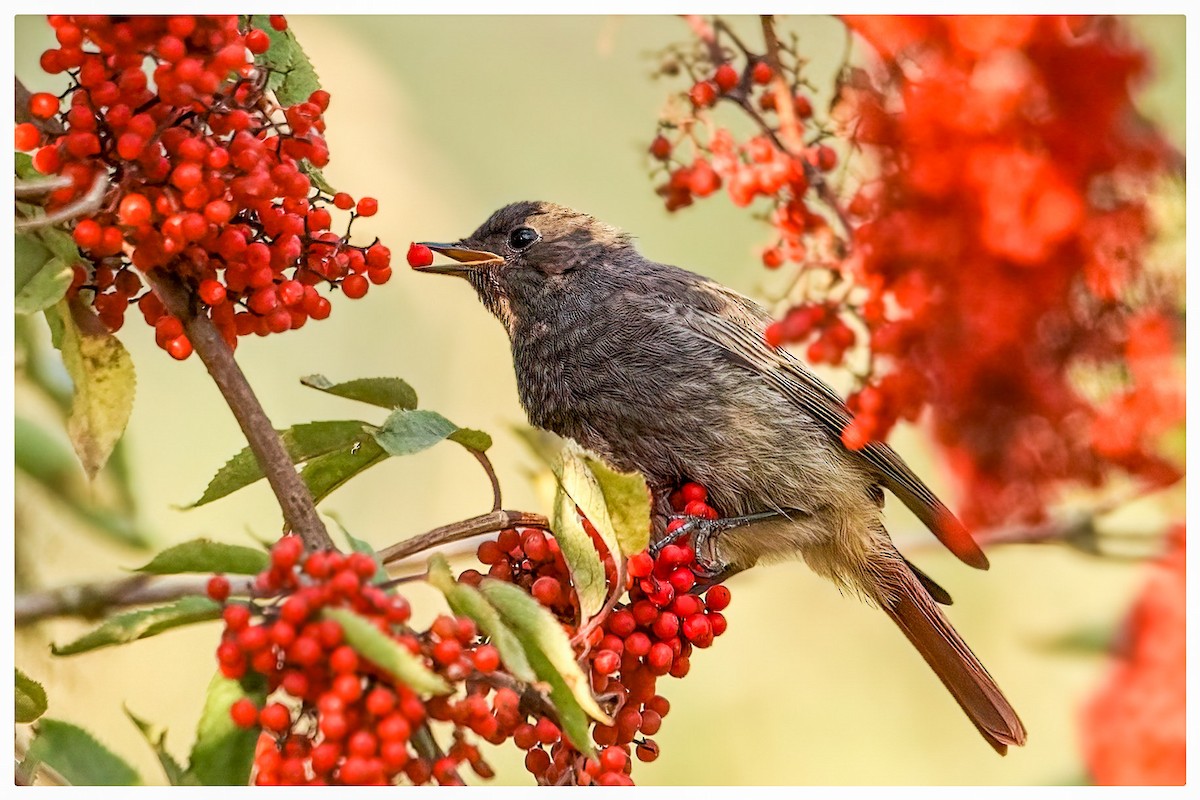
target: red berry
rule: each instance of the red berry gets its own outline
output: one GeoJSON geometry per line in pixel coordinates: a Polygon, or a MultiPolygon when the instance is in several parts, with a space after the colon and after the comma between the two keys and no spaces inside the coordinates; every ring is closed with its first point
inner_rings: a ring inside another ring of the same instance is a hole
{"type": "Polygon", "coordinates": [[[764,85],[770,82],[773,76],[773,71],[769,65],[764,61],[755,62],[751,72],[751,76],[755,83],[764,85]]]}
{"type": "Polygon", "coordinates": [[[270,39],[266,32],[261,30],[256,29],[248,32],[245,38],[246,48],[256,55],[264,53],[270,48],[270,39]]]}
{"type": "Polygon", "coordinates": [[[708,609],[712,611],[721,611],[728,607],[731,597],[730,589],[723,585],[720,585],[710,588],[705,596],[705,604],[708,609]]]}
{"type": "Polygon", "coordinates": [[[278,31],[282,31],[286,30],[288,26],[286,18],[281,15],[269,15],[269,23],[274,30],[278,31]]]}
{"type": "Polygon", "coordinates": [[[740,77],[736,69],[731,64],[721,64],[714,73],[713,80],[721,92],[728,92],[737,87],[740,77]]]}
{"type": "Polygon", "coordinates": [[[715,101],[717,97],[717,88],[711,81],[700,81],[694,85],[689,91],[689,97],[693,105],[697,108],[706,108],[712,105],[715,101]]]}
{"type": "Polygon", "coordinates": [[[123,197],[118,208],[118,219],[121,224],[131,227],[136,227],[148,223],[151,216],[151,205],[144,195],[136,193],[130,193],[123,197]]]}
{"type": "Polygon", "coordinates": [[[246,697],[242,697],[235,701],[230,707],[230,714],[236,726],[243,728],[251,728],[258,722],[259,712],[253,701],[246,697]]]}
{"type": "Polygon", "coordinates": [[[223,303],[226,299],[226,287],[217,280],[207,279],[200,283],[197,291],[201,299],[208,305],[213,306],[223,303]]]}
{"type": "Polygon", "coordinates": [[[217,602],[223,602],[228,599],[231,589],[230,583],[228,579],[222,575],[215,575],[209,579],[206,589],[208,596],[213,600],[217,602]]]}
{"type": "Polygon", "coordinates": [[[410,267],[417,268],[430,265],[433,261],[433,253],[429,248],[422,244],[412,243],[407,253],[407,261],[410,267]]]}
{"type": "Polygon", "coordinates": [[[259,715],[259,721],[263,728],[280,734],[290,728],[291,722],[290,713],[286,706],[280,703],[272,703],[263,708],[259,715]]]}
{"type": "Polygon", "coordinates": [[[17,124],[15,128],[15,150],[23,152],[28,152],[33,150],[40,144],[41,134],[37,127],[30,122],[17,124]]]}
{"type": "Polygon", "coordinates": [[[32,95],[29,100],[29,110],[32,116],[42,119],[48,119],[58,113],[60,108],[60,101],[55,95],[45,92],[39,92],[32,95]]]}
{"type": "Polygon", "coordinates": [[[101,227],[95,220],[89,219],[84,219],[77,223],[73,232],[73,237],[76,244],[82,249],[89,250],[96,248],[101,244],[102,234],[103,232],[101,227]]]}
{"type": "Polygon", "coordinates": [[[653,558],[647,552],[642,552],[630,556],[628,563],[628,570],[630,575],[635,578],[642,578],[647,577],[651,574],[654,564],[653,558]]]}
{"type": "Polygon", "coordinates": [[[354,274],[348,276],[342,281],[341,286],[344,294],[349,298],[354,299],[358,299],[364,296],[368,292],[369,286],[369,280],[363,275],[354,274]]]}
{"type": "Polygon", "coordinates": [[[473,653],[473,662],[476,669],[481,672],[485,673],[492,672],[499,668],[500,664],[500,655],[498,649],[491,645],[482,645],[473,653]]]}
{"type": "Polygon", "coordinates": [[[650,154],[656,159],[662,161],[666,161],[670,156],[672,150],[672,146],[669,140],[663,135],[658,135],[652,142],[649,149],[650,154]]]}
{"type": "Polygon", "coordinates": [[[365,197],[358,202],[356,211],[359,216],[368,217],[375,215],[378,209],[378,202],[375,198],[365,197]]]}

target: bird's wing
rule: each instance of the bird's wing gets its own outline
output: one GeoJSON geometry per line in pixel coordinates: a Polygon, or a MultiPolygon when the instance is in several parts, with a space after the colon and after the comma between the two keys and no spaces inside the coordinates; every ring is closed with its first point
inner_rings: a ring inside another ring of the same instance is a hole
{"type": "MultiPolygon", "coordinates": [[[[820,424],[840,446],[842,432],[853,416],[839,395],[786,351],[766,345],[763,332],[770,319],[762,308],[747,298],[715,283],[704,283],[697,289],[706,296],[700,302],[678,309],[686,323],[699,335],[725,351],[745,367],[765,377],[777,390],[820,424]]],[[[988,559],[965,527],[890,446],[881,442],[871,442],[859,451],[852,451],[875,468],[883,485],[899,498],[957,558],[976,568],[987,569],[988,559]]]]}

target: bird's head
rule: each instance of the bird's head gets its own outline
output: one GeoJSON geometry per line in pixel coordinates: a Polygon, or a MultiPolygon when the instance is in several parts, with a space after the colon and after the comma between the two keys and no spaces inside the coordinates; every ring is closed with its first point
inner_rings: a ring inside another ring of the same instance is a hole
{"type": "Polygon", "coordinates": [[[453,259],[453,263],[438,263],[417,267],[418,271],[461,276],[469,281],[484,304],[512,331],[516,316],[542,302],[577,293],[591,275],[621,261],[624,254],[632,251],[631,239],[627,234],[590,216],[557,204],[525,201],[511,204],[496,211],[471,235],[453,243],[422,243],[433,251],[453,259]]]}

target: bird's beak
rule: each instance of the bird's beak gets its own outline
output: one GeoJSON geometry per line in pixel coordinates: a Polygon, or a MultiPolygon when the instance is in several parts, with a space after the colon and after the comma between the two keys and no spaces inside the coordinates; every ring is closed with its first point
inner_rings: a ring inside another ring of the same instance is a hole
{"type": "Polygon", "coordinates": [[[473,271],[489,265],[504,263],[503,257],[489,251],[469,249],[456,244],[449,244],[424,242],[420,243],[435,252],[446,256],[459,263],[447,264],[432,264],[427,266],[414,268],[419,271],[428,273],[464,276],[473,271]]]}

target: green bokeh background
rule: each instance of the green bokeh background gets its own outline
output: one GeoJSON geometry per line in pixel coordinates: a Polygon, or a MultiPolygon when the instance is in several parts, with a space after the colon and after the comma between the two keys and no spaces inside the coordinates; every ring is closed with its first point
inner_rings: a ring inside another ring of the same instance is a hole
{"type": "MultiPolygon", "coordinates": [[[[505,336],[463,283],[413,274],[401,264],[408,241],[465,236],[496,207],[518,199],[546,199],[577,207],[635,233],[646,256],[685,265],[752,294],[767,280],[755,257],[766,229],[720,197],[669,216],[653,192],[645,151],[669,85],[652,77],[655,51],[688,35],[684,24],[670,17],[292,17],[291,24],[334,99],[327,117],[332,162],[324,174],[339,189],[380,198],[380,215],[355,223],[358,236],[380,236],[398,257],[394,279],[359,302],[335,297],[332,318],[285,335],[243,341],[237,355],[275,425],[362,414],[362,407],[300,387],[298,377],[318,371],[335,380],[394,374],[410,380],[427,406],[463,425],[491,430],[507,507],[546,511],[549,505],[527,476],[535,464],[509,429],[521,421],[505,336]]],[[[1056,546],[998,548],[987,574],[959,565],[892,502],[888,526],[918,562],[957,598],[950,617],[1007,692],[1031,732],[1028,746],[999,759],[978,737],[941,686],[884,616],[845,596],[797,563],[755,570],[734,579],[728,631],[711,650],[696,653],[688,679],[660,683],[673,708],[660,733],[660,761],[637,767],[635,778],[643,784],[1024,784],[1075,782],[1084,777],[1078,749],[1078,708],[1103,675],[1103,659],[1053,652],[1046,643],[1085,626],[1114,626],[1138,585],[1137,566],[1087,557],[1056,546]]],[[[121,337],[138,367],[137,402],[127,437],[144,519],[163,546],[201,536],[242,543],[277,531],[277,509],[263,484],[196,511],[176,508],[198,496],[215,469],[245,442],[197,358],[175,364],[154,346],[152,333],[132,313],[121,337]]],[[[58,620],[17,636],[17,664],[49,688],[52,715],[82,724],[158,782],[156,762],[121,708],[169,726],[168,747],[185,754],[214,663],[215,624],[68,659],[52,659],[45,645],[83,632],[85,624],[58,620]]],[[[488,508],[488,486],[471,458],[452,444],[388,462],[335,493],[325,504],[352,532],[379,547],[488,508]]],[[[81,535],[64,516],[40,511],[31,498],[24,519],[29,570],[17,579],[55,584],[109,577],[146,558],[81,535]]],[[[1159,66],[1140,102],[1183,146],[1183,17],[1133,19],[1159,66]]],[[[793,17],[783,24],[799,33],[815,85],[825,86],[846,41],[841,24],[829,18],[793,17]]],[[[37,57],[53,40],[41,17],[16,18],[16,71],[33,90],[56,86],[37,69],[37,57]]],[[[953,504],[953,493],[917,429],[899,433],[896,444],[953,504]]],[[[1113,523],[1140,530],[1156,528],[1183,508],[1144,502],[1113,523]]],[[[495,752],[499,783],[529,783],[514,748],[495,752]]],[[[39,399],[18,385],[16,410],[35,419],[54,419],[39,399]]],[[[410,598],[426,617],[441,607],[433,594],[415,585],[410,598]]]]}

